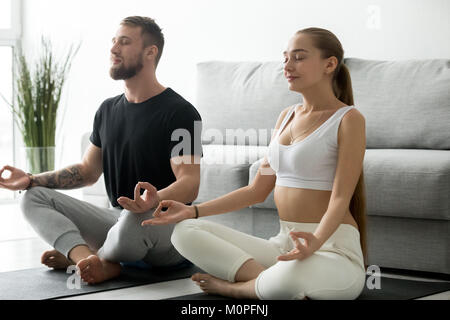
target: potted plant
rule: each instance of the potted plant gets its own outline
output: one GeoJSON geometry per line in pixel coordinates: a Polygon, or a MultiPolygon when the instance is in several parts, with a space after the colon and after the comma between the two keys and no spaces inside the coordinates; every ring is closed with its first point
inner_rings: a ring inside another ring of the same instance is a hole
{"type": "Polygon", "coordinates": [[[9,105],[22,136],[24,144],[24,151],[27,162],[27,171],[34,174],[42,172],[54,170],[55,162],[55,144],[56,122],[62,91],[73,59],[78,50],[79,46],[74,50],[72,46],[61,62],[54,58],[51,42],[43,37],[41,41],[41,51],[40,58],[33,65],[33,69],[29,68],[30,64],[21,51],[15,54],[15,89],[14,97],[15,103],[9,105]]]}

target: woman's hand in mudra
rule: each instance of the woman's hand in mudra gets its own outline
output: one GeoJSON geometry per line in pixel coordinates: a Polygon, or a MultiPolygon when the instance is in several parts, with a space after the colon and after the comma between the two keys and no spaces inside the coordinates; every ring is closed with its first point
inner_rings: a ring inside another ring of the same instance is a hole
{"type": "Polygon", "coordinates": [[[154,218],[143,221],[141,225],[143,226],[150,225],[156,225],[173,224],[186,219],[195,218],[195,208],[192,206],[188,206],[180,202],[172,200],[162,200],[159,204],[153,214],[154,218]],[[162,211],[163,206],[167,208],[167,211],[162,211]]]}
{"type": "Polygon", "coordinates": [[[317,250],[321,247],[320,241],[316,237],[313,233],[307,232],[297,232],[291,231],[289,234],[294,242],[295,246],[291,251],[283,255],[278,256],[278,261],[287,261],[296,259],[301,260],[305,259],[313,254],[317,250]],[[305,240],[305,244],[304,245],[299,241],[299,237],[305,240]]]}

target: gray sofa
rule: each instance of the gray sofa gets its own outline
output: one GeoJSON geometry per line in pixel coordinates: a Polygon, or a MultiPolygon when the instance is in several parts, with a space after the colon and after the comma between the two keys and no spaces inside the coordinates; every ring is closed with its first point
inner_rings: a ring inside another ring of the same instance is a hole
{"type": "MultiPolygon", "coordinates": [[[[347,57],[344,61],[351,73],[355,105],[366,119],[367,148],[364,161],[368,222],[368,264],[383,267],[450,274],[450,66],[450,60],[373,61],[347,57]]],[[[212,61],[197,64],[197,91],[195,105],[203,119],[203,143],[204,155],[201,166],[201,187],[196,203],[209,200],[246,185],[253,179],[266,150],[277,118],[282,109],[302,100],[301,95],[288,90],[281,62],[226,62],[212,61]]],[[[266,238],[276,234],[279,229],[278,217],[272,193],[264,202],[235,212],[204,218],[222,223],[247,233],[266,238]]],[[[108,206],[102,177],[95,185],[83,190],[84,199],[100,205],[108,206]]],[[[89,133],[83,136],[82,151],[87,146],[89,133]]]]}

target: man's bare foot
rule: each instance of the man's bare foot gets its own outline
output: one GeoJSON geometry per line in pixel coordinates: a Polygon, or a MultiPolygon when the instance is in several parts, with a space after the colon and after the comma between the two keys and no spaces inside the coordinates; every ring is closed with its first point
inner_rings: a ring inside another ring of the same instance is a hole
{"type": "Polygon", "coordinates": [[[203,291],[209,294],[217,294],[230,297],[234,297],[232,285],[236,285],[236,283],[232,283],[215,277],[211,275],[207,274],[195,273],[197,274],[192,275],[191,279],[197,283],[203,291]]]}
{"type": "Polygon", "coordinates": [[[95,255],[91,255],[86,258],[81,260],[76,264],[79,269],[80,275],[83,280],[88,283],[91,284],[99,283],[116,277],[120,274],[121,268],[120,263],[115,263],[102,259],[95,255]]]}
{"type": "Polygon", "coordinates": [[[74,263],[65,257],[63,254],[56,250],[50,250],[44,252],[41,257],[41,263],[49,267],[49,268],[60,269],[67,269],[70,265],[74,265],[74,263]]]}

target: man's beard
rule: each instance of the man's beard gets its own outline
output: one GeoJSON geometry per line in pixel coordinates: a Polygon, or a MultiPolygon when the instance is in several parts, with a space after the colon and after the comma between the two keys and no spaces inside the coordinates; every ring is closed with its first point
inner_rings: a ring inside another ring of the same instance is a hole
{"type": "Polygon", "coordinates": [[[128,67],[124,67],[123,63],[123,61],[121,66],[117,68],[113,67],[110,68],[110,75],[112,79],[117,80],[125,80],[133,77],[141,71],[143,67],[142,58],[142,56],[140,56],[135,64],[128,67]]]}

